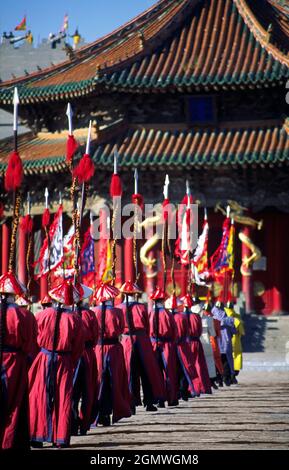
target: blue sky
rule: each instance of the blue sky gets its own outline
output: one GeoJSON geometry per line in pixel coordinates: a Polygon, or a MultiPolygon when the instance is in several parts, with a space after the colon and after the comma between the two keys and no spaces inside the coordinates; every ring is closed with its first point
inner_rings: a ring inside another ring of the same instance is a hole
{"type": "Polygon", "coordinates": [[[13,31],[15,27],[22,19],[25,13],[27,17],[27,27],[32,30],[35,44],[41,39],[47,37],[50,32],[57,33],[60,29],[62,25],[64,16],[67,13],[69,17],[69,33],[72,34],[77,26],[81,35],[85,37],[86,42],[90,42],[113,30],[149,7],[154,4],[158,0],[28,0],[4,1],[1,2],[0,23],[0,33],[13,31]]]}

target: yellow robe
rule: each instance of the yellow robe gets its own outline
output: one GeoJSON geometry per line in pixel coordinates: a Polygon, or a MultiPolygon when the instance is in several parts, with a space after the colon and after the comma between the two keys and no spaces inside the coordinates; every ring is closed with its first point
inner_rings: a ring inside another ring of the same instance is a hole
{"type": "Polygon", "coordinates": [[[243,363],[242,350],[241,337],[246,334],[245,333],[244,325],[242,320],[240,314],[236,313],[233,309],[227,308],[225,308],[225,311],[228,316],[229,317],[233,317],[234,319],[234,325],[237,331],[237,333],[233,335],[232,340],[233,355],[234,363],[234,370],[239,372],[242,368],[243,363]]]}

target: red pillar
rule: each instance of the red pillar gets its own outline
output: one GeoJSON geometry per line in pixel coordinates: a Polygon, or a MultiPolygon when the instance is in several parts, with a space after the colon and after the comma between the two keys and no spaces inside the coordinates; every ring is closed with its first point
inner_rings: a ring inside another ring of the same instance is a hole
{"type": "Polygon", "coordinates": [[[25,286],[27,282],[26,258],[27,240],[27,239],[25,231],[19,226],[18,250],[18,277],[21,283],[22,282],[25,286]]]}
{"type": "MultiPolygon", "coordinates": [[[[242,275],[242,290],[245,296],[246,310],[247,313],[254,311],[253,298],[254,298],[253,283],[253,272],[251,268],[250,268],[246,270],[246,275],[242,275]]],[[[251,253],[249,248],[244,244],[242,244],[242,261],[245,257],[249,257],[251,253]]],[[[251,238],[251,231],[250,227],[244,227],[243,232],[247,237],[251,238]]]]}
{"type": "Polygon", "coordinates": [[[278,314],[284,310],[283,305],[282,292],[281,294],[282,285],[287,276],[284,269],[282,269],[285,263],[284,254],[284,247],[287,242],[284,236],[286,232],[282,226],[282,215],[278,213],[275,213],[271,220],[272,220],[272,224],[270,228],[272,233],[271,237],[271,241],[274,253],[272,263],[272,268],[271,272],[273,289],[272,296],[273,309],[272,313],[276,313],[278,314]]]}
{"type": "Polygon", "coordinates": [[[127,238],[125,239],[124,240],[124,270],[125,280],[127,281],[131,280],[133,282],[135,281],[134,272],[133,250],[133,238],[127,238]]]}
{"type": "Polygon", "coordinates": [[[8,268],[9,257],[10,237],[10,229],[9,227],[5,222],[2,226],[2,274],[7,272],[8,268]]]}

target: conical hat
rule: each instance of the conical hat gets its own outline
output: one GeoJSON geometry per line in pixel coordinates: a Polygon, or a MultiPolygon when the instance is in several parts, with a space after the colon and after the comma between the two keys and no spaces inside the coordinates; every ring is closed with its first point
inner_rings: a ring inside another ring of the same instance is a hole
{"type": "Polygon", "coordinates": [[[83,300],[89,298],[93,293],[93,289],[81,283],[77,283],[76,288],[79,293],[80,297],[80,300],[83,300]]]}
{"type": "Polygon", "coordinates": [[[131,295],[136,294],[140,294],[142,293],[141,289],[137,286],[138,285],[131,282],[133,281],[127,281],[121,286],[120,291],[122,293],[131,295]]]}
{"type": "Polygon", "coordinates": [[[165,300],[166,296],[165,292],[162,288],[158,287],[157,287],[154,292],[150,295],[150,299],[155,301],[160,300],[165,300]]]}
{"type": "Polygon", "coordinates": [[[25,294],[23,294],[19,296],[18,295],[15,301],[16,304],[22,307],[26,307],[30,305],[31,305],[32,302],[30,300],[25,294]]]}
{"type": "Polygon", "coordinates": [[[13,272],[7,272],[0,276],[0,293],[3,294],[21,295],[25,293],[26,289],[24,285],[17,279],[13,272]]]}
{"type": "Polygon", "coordinates": [[[53,303],[52,302],[52,301],[51,297],[47,294],[41,299],[41,302],[40,300],[41,305],[45,305],[53,303]]]}
{"type": "Polygon", "coordinates": [[[115,298],[119,294],[119,290],[114,286],[113,286],[108,283],[101,283],[97,289],[95,293],[93,298],[96,302],[101,303],[115,298]]]}
{"type": "Polygon", "coordinates": [[[181,297],[181,299],[180,299],[184,306],[184,307],[189,308],[191,308],[193,305],[193,300],[190,294],[186,294],[185,296],[181,297]]]}
{"type": "Polygon", "coordinates": [[[70,281],[66,280],[64,280],[57,286],[51,290],[49,292],[50,297],[54,300],[64,305],[69,306],[76,304],[80,301],[80,294],[70,281]]]}

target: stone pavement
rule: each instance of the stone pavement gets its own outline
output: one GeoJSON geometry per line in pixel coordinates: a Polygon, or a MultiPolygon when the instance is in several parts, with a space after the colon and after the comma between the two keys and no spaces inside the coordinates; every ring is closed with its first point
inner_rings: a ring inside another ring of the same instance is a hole
{"type": "Polygon", "coordinates": [[[211,396],[207,396],[180,403],[178,407],[162,409],[155,413],[145,413],[142,408],[138,408],[135,416],[129,419],[125,419],[110,428],[99,427],[91,430],[87,436],[72,438],[71,449],[102,450],[121,450],[125,449],[138,450],[191,450],[214,449],[289,449],[289,371],[262,372],[249,370],[241,373],[239,385],[218,390],[211,396]]]}

